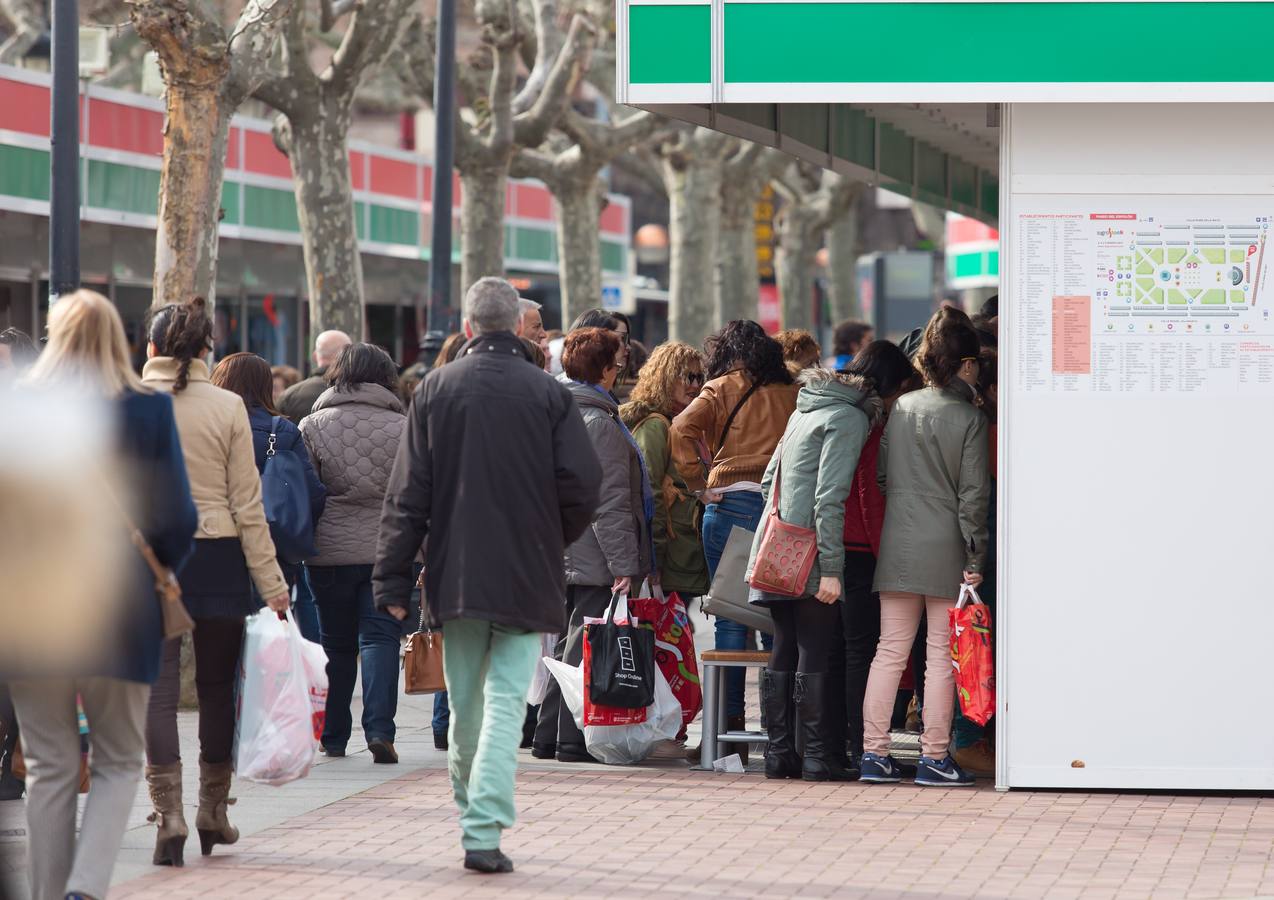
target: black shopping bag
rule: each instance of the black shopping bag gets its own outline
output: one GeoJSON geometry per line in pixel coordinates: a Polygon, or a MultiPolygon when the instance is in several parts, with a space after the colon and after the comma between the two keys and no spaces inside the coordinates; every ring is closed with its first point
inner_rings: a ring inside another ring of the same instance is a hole
{"type": "Polygon", "coordinates": [[[644,709],[654,701],[656,670],[654,654],[655,635],[652,629],[639,627],[629,615],[626,594],[616,594],[601,621],[585,619],[585,668],[589,697],[592,704],[629,709],[644,709]]]}

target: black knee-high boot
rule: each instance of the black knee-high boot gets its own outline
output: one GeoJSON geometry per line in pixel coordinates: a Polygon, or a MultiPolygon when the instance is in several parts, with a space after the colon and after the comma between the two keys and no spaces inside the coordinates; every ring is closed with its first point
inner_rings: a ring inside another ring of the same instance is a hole
{"type": "Polygon", "coordinates": [[[804,755],[802,763],[802,778],[807,781],[853,781],[858,777],[858,773],[841,765],[829,751],[827,746],[826,711],[827,673],[796,673],[794,697],[804,741],[804,755]]]}
{"type": "Polygon", "coordinates": [[[763,671],[762,689],[767,722],[768,738],[765,751],[765,772],[767,779],[800,778],[802,773],[800,757],[795,748],[795,713],[793,695],[795,675],[790,672],[778,672],[767,669],[763,671]]]}

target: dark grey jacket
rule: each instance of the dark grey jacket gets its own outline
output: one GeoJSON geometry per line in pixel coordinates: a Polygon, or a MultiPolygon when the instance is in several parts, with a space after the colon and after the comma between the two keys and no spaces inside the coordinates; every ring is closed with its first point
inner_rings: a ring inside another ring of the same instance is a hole
{"type": "Polygon", "coordinates": [[[882,438],[878,461],[879,480],[887,498],[880,554],[876,567],[875,590],[914,593],[956,599],[964,570],[982,572],[988,545],[987,510],[990,492],[988,425],[985,415],[973,405],[974,391],[958,378],[945,388],[928,387],[903,396],[895,403],[882,438]]]}
{"type": "Polygon", "coordinates": [[[436,622],[472,617],[530,631],[559,632],[565,629],[563,548],[587,529],[597,506],[601,469],[569,391],[530,362],[519,340],[507,332],[470,340],[455,362],[429,373],[416,390],[409,408],[406,432],[394,464],[381,517],[374,581],[375,605],[407,607],[415,582],[412,563],[426,538],[426,587],[430,612],[436,622]]]}
{"type": "Polygon", "coordinates": [[[602,467],[600,503],[590,528],[568,547],[564,556],[566,582],[573,585],[610,586],[615,578],[627,576],[638,582],[651,571],[652,540],[643,507],[642,482],[642,462],[637,449],[626,436],[618,414],[618,404],[607,394],[592,386],[572,382],[564,375],[559,378],[570,390],[582,416],[586,431],[602,467]]]}
{"type": "Polygon", "coordinates": [[[301,420],[311,413],[318,398],[330,387],[326,378],[327,366],[316,369],[313,375],[291,386],[281,395],[278,405],[280,413],[298,426],[301,420]]]}

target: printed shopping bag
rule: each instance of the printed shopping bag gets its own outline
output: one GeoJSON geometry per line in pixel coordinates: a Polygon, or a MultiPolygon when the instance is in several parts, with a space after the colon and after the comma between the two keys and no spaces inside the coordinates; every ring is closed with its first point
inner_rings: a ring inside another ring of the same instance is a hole
{"type": "Polygon", "coordinates": [[[977,725],[985,725],[995,711],[995,682],[991,635],[991,619],[989,609],[981,600],[973,586],[962,584],[956,606],[949,611],[951,638],[951,652],[961,713],[977,725]]]}
{"type": "Polygon", "coordinates": [[[693,638],[685,605],[675,591],[665,597],[660,587],[654,587],[654,597],[630,600],[629,608],[642,627],[653,631],[655,644],[655,660],[682,708],[683,724],[688,725],[696,716],[702,707],[702,695],[693,638]]]}
{"type": "Polygon", "coordinates": [[[559,685],[562,699],[575,722],[583,731],[586,750],[605,764],[637,764],[647,757],[658,742],[674,739],[681,727],[681,709],[661,672],[656,670],[656,688],[654,702],[646,709],[640,722],[610,726],[587,724],[583,715],[587,703],[582,666],[573,666],[547,656],[542,661],[559,685]]]}
{"type": "Polygon", "coordinates": [[[585,718],[587,724],[600,725],[632,724],[644,721],[647,707],[653,702],[655,682],[654,633],[639,626],[635,619],[630,618],[626,594],[616,594],[602,619],[584,618],[583,668],[585,688],[585,718]]]}

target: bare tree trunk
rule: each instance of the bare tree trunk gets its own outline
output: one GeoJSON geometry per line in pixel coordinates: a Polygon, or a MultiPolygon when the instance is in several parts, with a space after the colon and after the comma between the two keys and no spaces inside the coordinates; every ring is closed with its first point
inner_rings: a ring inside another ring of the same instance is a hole
{"type": "Polygon", "coordinates": [[[503,218],[508,172],[506,163],[495,165],[476,165],[471,163],[462,172],[461,232],[462,236],[462,263],[461,282],[465,290],[480,278],[488,276],[502,276],[504,272],[504,229],[503,218]]]}
{"type": "Polygon", "coordinates": [[[673,173],[670,184],[670,246],[671,260],[669,314],[669,338],[698,346],[720,323],[714,320],[714,267],[712,263],[719,245],[720,213],[719,197],[722,175],[720,163],[710,159],[692,161],[683,170],[673,173]]]}
{"type": "Polygon", "coordinates": [[[781,300],[781,319],[783,329],[811,329],[813,324],[812,310],[814,295],[813,271],[821,234],[816,211],[803,204],[791,204],[784,210],[779,223],[779,245],[776,263],[777,279],[781,300]]]}
{"type": "Polygon", "coordinates": [[[205,298],[210,304],[215,303],[218,242],[218,225],[222,212],[220,205],[230,117],[218,86],[206,87],[201,84],[185,81],[170,85],[166,93],[165,135],[159,196],[153,304],[184,303],[197,296],[205,298]]]}
{"type": "Polygon", "coordinates": [[[601,206],[599,187],[594,178],[582,183],[573,179],[561,182],[553,192],[558,204],[558,225],[562,302],[562,320],[564,325],[568,324],[584,311],[600,304],[602,287],[599,225],[601,206]]]}
{"type": "Polygon", "coordinates": [[[833,323],[861,319],[863,314],[857,293],[857,280],[856,265],[860,252],[857,203],[832,222],[827,230],[829,303],[833,323]]]}
{"type": "Polygon", "coordinates": [[[756,319],[758,315],[759,295],[759,277],[754,216],[755,197],[751,198],[753,202],[743,202],[751,193],[724,186],[714,296],[714,317],[719,324],[737,319],[756,319]]]}
{"type": "Polygon", "coordinates": [[[364,298],[361,259],[358,246],[350,172],[345,137],[349,122],[340,110],[321,109],[319,115],[292,122],[281,116],[275,129],[290,158],[309,291],[310,327],[313,335],[332,328],[344,331],[358,340],[364,336],[364,298]]]}

